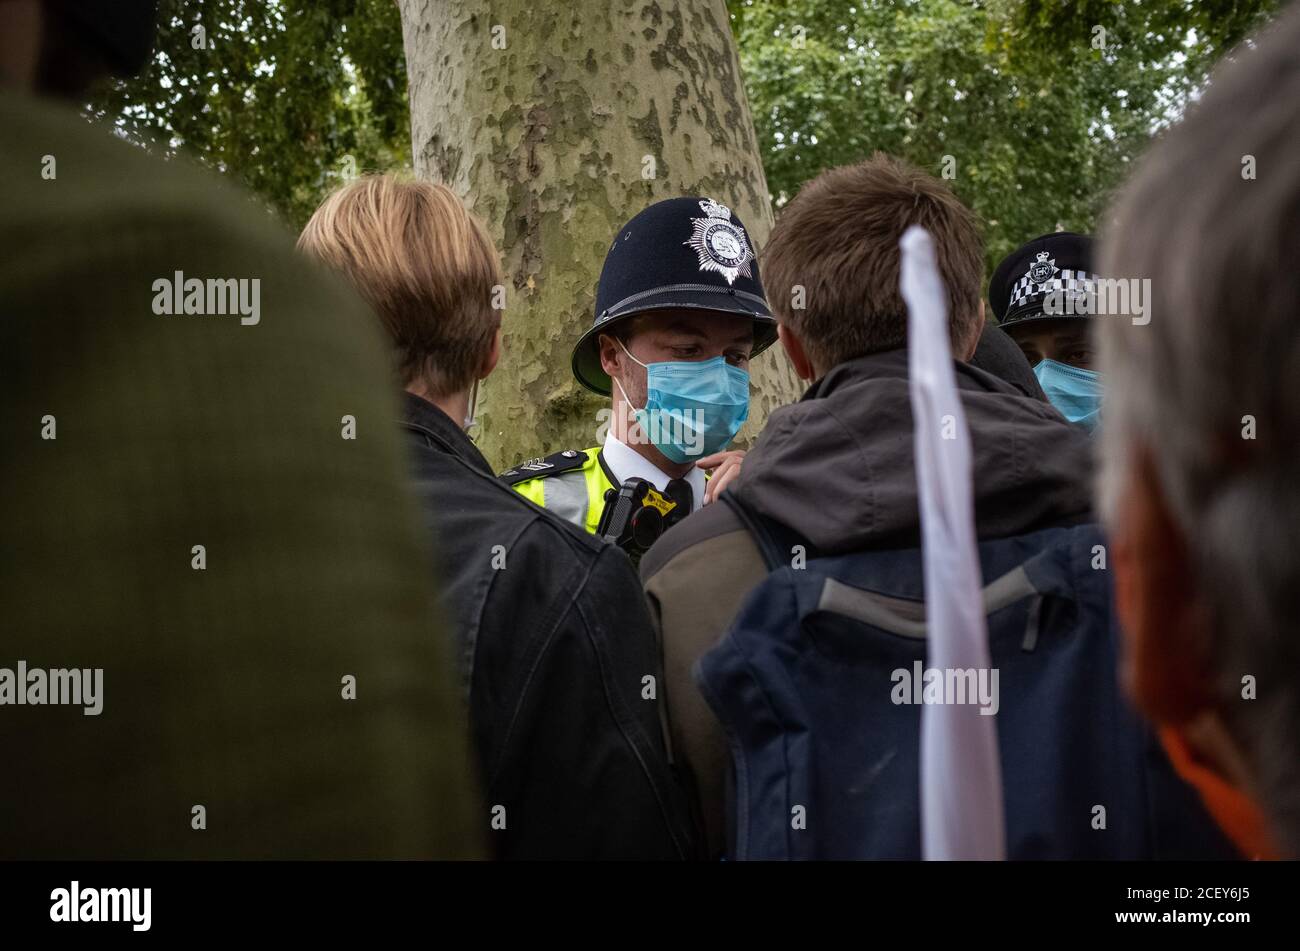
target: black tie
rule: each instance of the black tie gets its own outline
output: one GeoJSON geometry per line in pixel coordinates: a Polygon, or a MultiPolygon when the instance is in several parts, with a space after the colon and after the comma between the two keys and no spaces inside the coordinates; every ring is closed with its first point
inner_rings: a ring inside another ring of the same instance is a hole
{"type": "Polygon", "coordinates": [[[691,513],[693,506],[693,492],[690,483],[683,479],[677,478],[669,481],[665,490],[665,495],[672,501],[676,503],[676,507],[672,510],[666,520],[669,526],[673,525],[691,513]]]}

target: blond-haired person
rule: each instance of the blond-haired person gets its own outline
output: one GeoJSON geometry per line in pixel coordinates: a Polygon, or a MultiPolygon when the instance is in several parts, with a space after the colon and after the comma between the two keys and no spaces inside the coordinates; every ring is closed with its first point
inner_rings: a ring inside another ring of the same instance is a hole
{"type": "Polygon", "coordinates": [[[477,383],[494,369],[500,350],[501,313],[493,308],[494,289],[502,282],[499,258],[483,226],[446,186],[375,175],[353,182],[329,197],[308,222],[298,246],[347,278],[370,303],[391,340],[404,402],[402,425],[409,443],[413,480],[438,557],[433,572],[445,592],[445,610],[453,621],[486,798],[483,824],[502,858],[686,858],[692,849],[682,798],[668,764],[657,699],[642,699],[643,678],[660,674],[649,617],[633,570],[623,554],[535,505],[500,483],[466,433],[477,383]]]}

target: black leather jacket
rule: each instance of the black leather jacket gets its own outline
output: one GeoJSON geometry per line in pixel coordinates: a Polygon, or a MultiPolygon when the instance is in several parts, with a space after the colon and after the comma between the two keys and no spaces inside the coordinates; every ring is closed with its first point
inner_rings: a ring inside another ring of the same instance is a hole
{"type": "Polygon", "coordinates": [[[415,486],[433,542],[437,579],[447,617],[452,618],[485,792],[484,828],[498,858],[679,859],[695,855],[686,803],[665,749],[661,658],[637,576],[622,551],[579,530],[528,501],[497,480],[487,462],[458,425],[431,403],[405,393],[403,428],[409,433],[415,486]],[[648,678],[653,677],[654,699],[643,699],[648,678]]]}

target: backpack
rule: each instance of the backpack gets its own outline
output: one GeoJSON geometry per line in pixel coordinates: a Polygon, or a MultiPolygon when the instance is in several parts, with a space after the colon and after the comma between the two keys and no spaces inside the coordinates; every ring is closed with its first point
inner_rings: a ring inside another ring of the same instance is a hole
{"type": "MultiPolygon", "coordinates": [[[[721,642],[695,664],[694,677],[729,738],[733,763],[728,856],[735,859],[920,859],[919,784],[920,690],[917,684],[927,658],[921,551],[866,551],[832,557],[811,556],[803,567],[791,566],[793,532],[754,513],[732,493],[723,494],[762,550],[770,573],[749,595],[721,642]]],[[[992,667],[997,670],[996,723],[1003,782],[1008,859],[1198,859],[1239,857],[1205,811],[1194,791],[1176,776],[1152,731],[1123,698],[1117,676],[1118,632],[1107,569],[1103,536],[1089,524],[982,542],[979,547],[992,667]]]]}

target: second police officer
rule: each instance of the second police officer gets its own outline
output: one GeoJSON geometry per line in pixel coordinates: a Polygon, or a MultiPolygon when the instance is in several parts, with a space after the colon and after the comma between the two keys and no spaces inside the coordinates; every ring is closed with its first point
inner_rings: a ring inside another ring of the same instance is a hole
{"type": "Polygon", "coordinates": [[[1064,231],[1040,236],[1018,248],[999,263],[989,284],[989,299],[1000,326],[1018,344],[1028,360],[1048,400],[1069,420],[1093,431],[1098,423],[1102,389],[1100,377],[1094,366],[1091,317],[1097,312],[1097,280],[1092,271],[1092,237],[1064,231]]]}

